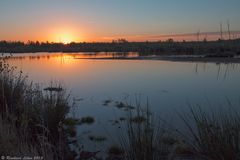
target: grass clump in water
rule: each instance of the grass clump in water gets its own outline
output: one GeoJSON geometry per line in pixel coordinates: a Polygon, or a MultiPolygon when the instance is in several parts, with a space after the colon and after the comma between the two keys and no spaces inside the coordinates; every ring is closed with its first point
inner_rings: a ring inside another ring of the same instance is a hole
{"type": "Polygon", "coordinates": [[[119,109],[124,109],[125,111],[134,110],[135,108],[135,107],[128,104],[126,104],[122,102],[116,102],[116,107],[119,109]]]}
{"type": "Polygon", "coordinates": [[[146,119],[146,118],[142,116],[136,116],[131,118],[130,117],[130,121],[134,123],[142,123],[147,120],[146,119]]]}
{"type": "Polygon", "coordinates": [[[89,137],[88,137],[90,141],[99,142],[99,143],[107,140],[107,138],[103,136],[99,136],[89,135],[89,137]]]}
{"type": "Polygon", "coordinates": [[[89,116],[87,117],[80,118],[82,119],[80,120],[81,124],[89,124],[90,125],[94,123],[95,121],[96,120],[92,117],[89,116]]]}
{"type": "Polygon", "coordinates": [[[106,100],[103,101],[103,106],[108,106],[111,102],[112,104],[112,100],[110,99],[106,100]]]}
{"type": "Polygon", "coordinates": [[[73,126],[81,124],[81,120],[73,118],[66,118],[64,121],[64,125],[69,126],[73,126]]]}
{"type": "MultiPolygon", "coordinates": [[[[136,106],[134,111],[129,111],[129,116],[126,122],[126,129],[123,130],[123,134],[120,138],[120,144],[124,151],[125,155],[125,159],[130,160],[150,160],[167,159],[172,151],[175,143],[175,141],[170,143],[170,138],[173,134],[171,132],[167,127],[164,122],[161,121],[154,118],[153,114],[149,112],[148,106],[144,108],[138,103],[136,106]],[[169,138],[168,142],[166,138],[169,138]]],[[[174,136],[173,137],[174,140],[174,136]]]]}

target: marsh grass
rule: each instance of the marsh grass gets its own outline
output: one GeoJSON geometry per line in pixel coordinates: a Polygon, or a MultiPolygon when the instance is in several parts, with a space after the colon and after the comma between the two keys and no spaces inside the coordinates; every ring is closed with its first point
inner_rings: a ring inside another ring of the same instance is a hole
{"type": "Polygon", "coordinates": [[[222,110],[217,112],[213,110],[211,113],[203,111],[200,107],[196,108],[190,107],[190,113],[186,115],[181,116],[189,132],[188,134],[185,134],[185,142],[189,147],[191,152],[195,155],[202,159],[219,160],[235,160],[240,158],[240,114],[232,108],[228,106],[227,110],[222,110]]]}
{"type": "Polygon", "coordinates": [[[80,124],[86,124],[90,125],[94,123],[95,121],[94,117],[88,116],[86,117],[82,117],[80,121],[80,124]]]}
{"type": "MultiPolygon", "coordinates": [[[[5,155],[18,156],[15,154],[26,155],[37,155],[42,156],[46,159],[63,159],[67,154],[67,148],[65,144],[67,139],[64,133],[63,122],[69,110],[68,100],[69,96],[64,89],[50,90],[44,90],[38,85],[36,85],[27,81],[27,77],[21,72],[17,72],[17,68],[9,66],[7,62],[8,57],[0,58],[0,133],[0,154],[5,155]]],[[[51,83],[50,88],[59,88],[60,85],[51,83]]]]}
{"type": "Polygon", "coordinates": [[[21,135],[21,138],[19,138],[19,136],[17,133],[18,130],[17,129],[14,125],[4,122],[4,121],[1,116],[0,119],[0,143],[0,155],[14,155],[18,156],[21,155],[26,154],[30,156],[38,155],[38,152],[36,147],[32,145],[27,143],[26,138],[27,135],[21,135]]]}
{"type": "Polygon", "coordinates": [[[96,142],[100,143],[105,141],[108,139],[106,137],[102,136],[89,135],[88,137],[90,141],[96,142]]]}
{"type": "Polygon", "coordinates": [[[150,112],[148,103],[146,107],[142,107],[139,102],[136,106],[136,110],[132,111],[131,109],[129,112],[128,119],[126,122],[126,129],[124,129],[124,134],[120,138],[120,142],[121,146],[124,151],[125,159],[130,160],[156,160],[167,159],[172,151],[174,145],[176,141],[171,134],[171,132],[165,124],[165,123],[158,119],[154,117],[154,115],[150,112]],[[168,143],[171,138],[173,143],[168,143]]]}

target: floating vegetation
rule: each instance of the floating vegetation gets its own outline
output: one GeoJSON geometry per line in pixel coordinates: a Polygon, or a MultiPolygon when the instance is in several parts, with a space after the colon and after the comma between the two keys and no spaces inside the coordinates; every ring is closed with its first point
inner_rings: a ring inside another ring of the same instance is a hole
{"type": "Polygon", "coordinates": [[[124,117],[120,117],[119,120],[121,121],[125,121],[127,119],[124,117]]]}
{"type": "Polygon", "coordinates": [[[64,124],[67,126],[72,126],[85,124],[89,124],[89,125],[94,123],[95,121],[96,120],[92,117],[88,116],[89,117],[84,117],[80,119],[72,118],[68,118],[64,120],[64,124]]]}
{"type": "Polygon", "coordinates": [[[73,126],[81,124],[81,120],[73,118],[67,118],[64,120],[64,124],[68,126],[73,126]]]}
{"type": "Polygon", "coordinates": [[[111,102],[112,104],[112,100],[110,99],[108,100],[104,100],[102,105],[104,106],[108,106],[111,102]]]}
{"type": "Polygon", "coordinates": [[[95,121],[96,120],[92,117],[88,116],[89,117],[85,117],[81,118],[80,122],[82,123],[80,124],[89,124],[89,125],[94,123],[95,121]]]}
{"type": "Polygon", "coordinates": [[[115,124],[119,124],[119,121],[117,120],[114,121],[115,124]]]}
{"type": "Polygon", "coordinates": [[[99,136],[89,135],[89,137],[88,137],[90,141],[99,142],[97,143],[103,142],[107,140],[107,138],[103,136],[99,136]]]}
{"type": "Polygon", "coordinates": [[[142,123],[146,121],[146,118],[142,116],[136,116],[132,118],[130,118],[130,120],[131,122],[136,123],[142,123]]]}
{"type": "Polygon", "coordinates": [[[55,92],[59,92],[63,91],[63,88],[61,87],[48,87],[43,89],[46,91],[55,92]]]}
{"type": "Polygon", "coordinates": [[[110,123],[112,123],[110,124],[114,126],[120,124],[120,121],[118,120],[109,120],[110,123]]]}
{"type": "Polygon", "coordinates": [[[116,102],[116,107],[120,109],[125,107],[125,104],[121,102],[116,102]]]}
{"type": "Polygon", "coordinates": [[[126,111],[135,109],[135,107],[127,104],[125,104],[122,102],[114,102],[116,103],[116,107],[119,109],[124,109],[126,111]]]}

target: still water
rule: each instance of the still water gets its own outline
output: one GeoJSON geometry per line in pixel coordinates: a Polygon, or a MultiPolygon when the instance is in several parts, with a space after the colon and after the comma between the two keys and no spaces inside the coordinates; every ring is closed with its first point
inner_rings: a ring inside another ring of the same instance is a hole
{"type": "Polygon", "coordinates": [[[95,58],[106,58],[126,56],[135,57],[136,53],[123,54],[109,53],[100,53],[96,54],[92,53],[87,54],[79,53],[35,53],[31,54],[16,54],[10,59],[10,63],[29,76],[29,80],[39,83],[46,87],[52,81],[61,82],[71,93],[72,99],[81,99],[76,102],[74,110],[69,115],[78,118],[85,116],[90,116],[94,117],[96,121],[93,125],[78,126],[78,141],[84,142],[88,143],[88,147],[92,149],[97,150],[102,147],[104,142],[98,143],[96,142],[90,143],[88,137],[89,135],[106,136],[111,143],[117,143],[117,134],[121,129],[120,124],[113,124],[116,120],[127,115],[126,111],[119,109],[115,107],[116,103],[121,101],[130,103],[134,105],[136,98],[140,101],[142,105],[146,105],[147,99],[152,112],[156,115],[176,124],[178,117],[177,113],[186,111],[189,105],[195,106],[198,105],[206,109],[213,109],[224,108],[230,101],[232,106],[239,106],[240,94],[240,64],[235,64],[184,62],[179,62],[155,60],[133,60],[101,59],[92,59],[95,58]],[[102,104],[107,100],[112,101],[107,106],[102,104]]]}

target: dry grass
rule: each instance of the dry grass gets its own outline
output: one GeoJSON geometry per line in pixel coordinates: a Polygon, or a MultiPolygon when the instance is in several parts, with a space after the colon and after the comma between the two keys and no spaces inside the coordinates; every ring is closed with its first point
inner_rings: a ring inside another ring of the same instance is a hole
{"type": "Polygon", "coordinates": [[[196,109],[190,108],[190,114],[181,117],[185,123],[187,127],[189,132],[189,136],[185,135],[185,140],[191,151],[195,155],[199,157],[204,159],[215,160],[235,160],[240,158],[240,114],[231,108],[227,110],[216,112],[209,113],[205,112],[200,108],[196,109]]]}
{"type": "MultiPolygon", "coordinates": [[[[65,90],[51,91],[43,90],[39,85],[35,85],[27,81],[27,77],[23,76],[22,72],[17,73],[16,68],[10,67],[6,61],[8,59],[3,57],[0,61],[0,147],[0,151],[1,155],[9,155],[16,156],[16,154],[25,155],[37,155],[42,156],[46,159],[63,159],[67,148],[65,144],[66,139],[63,128],[63,122],[69,110],[68,97],[65,90]]],[[[59,87],[59,85],[54,85],[52,83],[50,87],[59,87]]]]}

